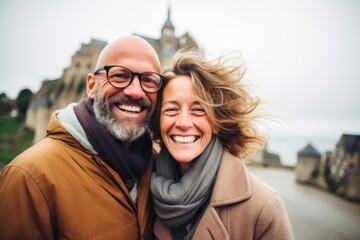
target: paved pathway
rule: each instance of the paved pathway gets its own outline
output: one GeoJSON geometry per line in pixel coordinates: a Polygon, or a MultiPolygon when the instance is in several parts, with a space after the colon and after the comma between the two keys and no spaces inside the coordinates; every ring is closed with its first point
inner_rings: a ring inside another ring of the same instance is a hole
{"type": "Polygon", "coordinates": [[[262,167],[248,166],[249,170],[278,190],[282,196],[286,205],[293,228],[296,240],[356,240],[360,239],[360,203],[356,203],[348,201],[325,191],[309,186],[296,183],[295,178],[295,172],[292,170],[277,168],[266,168],[262,167]]]}

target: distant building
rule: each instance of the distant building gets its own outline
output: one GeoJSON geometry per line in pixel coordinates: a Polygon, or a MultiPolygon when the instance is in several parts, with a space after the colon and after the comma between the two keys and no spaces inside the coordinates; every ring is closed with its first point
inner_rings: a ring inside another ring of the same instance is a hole
{"type": "Polygon", "coordinates": [[[333,188],[340,194],[350,199],[360,200],[360,135],[343,134],[340,139],[336,147],[336,151],[333,158],[331,162],[329,181],[334,185],[333,188]]]}
{"type": "Polygon", "coordinates": [[[318,169],[319,174],[317,178],[315,180],[314,184],[318,186],[323,189],[329,189],[329,185],[327,181],[328,177],[330,176],[331,162],[334,156],[334,152],[330,151],[326,151],[324,155],[323,153],[323,158],[321,162],[320,161],[319,171],[318,169]]]}
{"type": "Polygon", "coordinates": [[[265,144],[264,148],[258,151],[255,151],[250,154],[245,160],[249,165],[261,165],[267,167],[290,167],[288,166],[284,166],[281,162],[280,156],[278,154],[270,152],[267,147],[267,144],[265,144]]]}
{"type": "Polygon", "coordinates": [[[301,150],[297,153],[297,164],[295,169],[296,175],[296,180],[299,182],[305,183],[309,183],[311,182],[317,177],[319,169],[321,158],[321,154],[310,144],[306,146],[301,150]]]}
{"type": "Polygon", "coordinates": [[[37,93],[33,95],[32,100],[29,105],[26,115],[26,126],[27,126],[35,131],[34,142],[35,143],[41,140],[45,135],[49,119],[52,113],[57,109],[65,107],[69,103],[78,101],[86,96],[86,78],[88,73],[94,70],[98,56],[101,50],[106,46],[106,42],[94,39],[91,39],[90,43],[81,45],[81,47],[72,57],[70,66],[64,69],[62,76],[58,79],[52,80],[44,80],[40,89],[37,93]]]}
{"type": "Polygon", "coordinates": [[[161,35],[159,39],[156,39],[136,34],[137,35],[145,39],[153,46],[157,53],[159,57],[163,70],[171,63],[171,59],[178,50],[183,49],[191,50],[200,51],[200,50],[196,42],[190,35],[188,32],[185,33],[178,38],[175,33],[175,28],[171,20],[171,10],[169,6],[167,18],[161,30],[161,35]]]}
{"type": "Polygon", "coordinates": [[[296,180],[299,182],[310,183],[321,188],[327,189],[350,200],[360,201],[360,135],[343,134],[336,146],[335,152],[331,152],[329,151],[325,153],[323,161],[321,161],[321,155],[311,145],[307,145],[305,148],[298,152],[298,161],[296,167],[296,180]]]}
{"type": "MultiPolygon", "coordinates": [[[[40,141],[45,135],[49,119],[52,113],[57,109],[62,108],[72,102],[77,102],[86,96],[86,78],[88,73],[94,70],[98,56],[107,43],[103,41],[92,38],[88,44],[81,44],[80,48],[72,57],[70,66],[64,69],[62,76],[58,79],[43,81],[41,88],[36,94],[34,94],[26,115],[26,125],[35,131],[34,143],[40,141]]],[[[161,35],[159,39],[155,39],[144,36],[140,36],[148,41],[155,49],[159,56],[162,68],[168,65],[172,57],[179,49],[184,48],[200,51],[197,44],[190,34],[186,33],[178,37],[175,34],[175,28],[171,20],[171,12],[169,7],[166,21],[161,29],[161,35]]]]}

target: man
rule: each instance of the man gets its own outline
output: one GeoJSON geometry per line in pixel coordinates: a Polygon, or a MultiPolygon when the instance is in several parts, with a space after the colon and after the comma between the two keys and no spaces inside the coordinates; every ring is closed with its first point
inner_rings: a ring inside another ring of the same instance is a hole
{"type": "Polygon", "coordinates": [[[47,137],[21,154],[5,167],[0,177],[0,239],[148,239],[152,239],[152,227],[153,221],[152,212],[149,206],[149,185],[154,158],[151,139],[148,130],[151,115],[155,109],[157,98],[157,92],[161,87],[163,78],[159,74],[160,66],[158,57],[153,47],[140,37],[132,36],[119,39],[107,45],[99,55],[95,72],[87,75],[87,92],[88,98],[77,104],[71,104],[65,108],[54,113],[50,120],[47,137]]]}

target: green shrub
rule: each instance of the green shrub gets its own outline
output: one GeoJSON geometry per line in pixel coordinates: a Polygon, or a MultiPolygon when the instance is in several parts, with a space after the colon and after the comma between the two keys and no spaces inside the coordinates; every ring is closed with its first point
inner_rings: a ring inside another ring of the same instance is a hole
{"type": "Polygon", "coordinates": [[[0,118],[0,161],[7,162],[11,160],[16,156],[29,147],[33,144],[34,135],[34,131],[26,127],[23,118],[20,117],[14,118],[7,117],[9,118],[0,118]]]}

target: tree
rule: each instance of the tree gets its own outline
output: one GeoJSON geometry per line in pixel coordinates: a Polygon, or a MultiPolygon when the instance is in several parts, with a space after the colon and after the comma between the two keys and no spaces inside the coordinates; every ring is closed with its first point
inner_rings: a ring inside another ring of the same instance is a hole
{"type": "Polygon", "coordinates": [[[0,96],[0,116],[9,115],[12,109],[12,103],[11,99],[9,99],[5,93],[1,93],[0,96]]]}
{"type": "Polygon", "coordinates": [[[27,109],[31,100],[33,94],[31,90],[29,89],[24,89],[22,90],[21,90],[16,100],[16,107],[17,105],[18,112],[20,116],[25,116],[27,109]]]}

